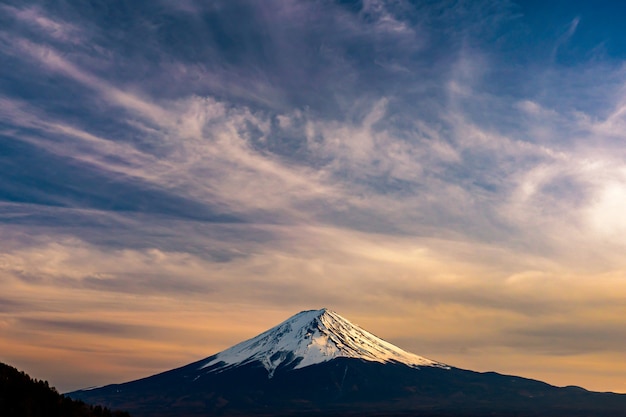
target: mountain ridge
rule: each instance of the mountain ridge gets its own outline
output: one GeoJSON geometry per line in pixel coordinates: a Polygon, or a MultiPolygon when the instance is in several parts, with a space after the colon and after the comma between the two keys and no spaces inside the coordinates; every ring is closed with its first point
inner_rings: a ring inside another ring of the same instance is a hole
{"type": "Polygon", "coordinates": [[[70,393],[71,397],[106,406],[125,409],[140,417],[275,416],[358,416],[487,417],[626,417],[626,395],[591,392],[572,387],[559,388],[540,381],[492,372],[481,373],[452,367],[405,351],[375,336],[328,309],[303,311],[262,333],[209,357],[184,366],[134,381],[70,393]]]}
{"type": "Polygon", "coordinates": [[[293,369],[298,369],[341,357],[353,358],[384,363],[393,361],[413,367],[424,366],[433,366],[448,368],[445,364],[428,359],[403,350],[363,329],[330,309],[324,308],[317,310],[308,310],[302,311],[257,336],[235,345],[217,354],[200,369],[211,368],[210,372],[218,372],[227,368],[256,361],[260,361],[268,372],[270,379],[278,367],[292,365],[293,369]],[[210,367],[220,363],[224,364],[217,367],[210,367]]]}

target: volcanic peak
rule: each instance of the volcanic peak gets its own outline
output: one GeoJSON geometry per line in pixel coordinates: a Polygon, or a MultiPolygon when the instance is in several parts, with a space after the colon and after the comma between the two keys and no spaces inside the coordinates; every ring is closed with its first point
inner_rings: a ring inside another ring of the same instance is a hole
{"type": "Polygon", "coordinates": [[[278,366],[290,366],[295,369],[302,368],[341,357],[384,363],[395,362],[416,368],[420,366],[430,366],[448,368],[446,365],[405,351],[379,338],[347,320],[332,310],[324,308],[318,310],[302,311],[276,326],[257,336],[227,349],[208,359],[199,369],[211,367],[210,372],[219,372],[226,369],[259,361],[268,372],[268,377],[272,377],[278,366]]]}

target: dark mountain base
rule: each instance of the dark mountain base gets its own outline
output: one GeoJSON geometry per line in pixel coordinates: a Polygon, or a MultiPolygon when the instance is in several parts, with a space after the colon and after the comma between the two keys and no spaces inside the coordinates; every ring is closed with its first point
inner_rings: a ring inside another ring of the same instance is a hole
{"type": "Polygon", "coordinates": [[[626,395],[589,392],[576,387],[559,388],[537,381],[492,373],[479,373],[457,369],[446,369],[423,367],[418,370],[399,364],[382,364],[355,359],[339,358],[328,362],[295,370],[279,368],[270,380],[267,376],[267,371],[259,365],[249,365],[214,373],[207,373],[207,369],[198,372],[198,363],[133,382],[69,394],[75,399],[119,409],[124,409],[139,417],[260,416],[355,416],[502,417],[626,417],[626,395]]]}

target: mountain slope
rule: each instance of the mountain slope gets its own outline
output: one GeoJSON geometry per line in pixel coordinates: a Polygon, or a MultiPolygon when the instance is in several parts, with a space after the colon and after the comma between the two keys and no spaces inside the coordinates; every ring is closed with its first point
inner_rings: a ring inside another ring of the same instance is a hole
{"type": "Polygon", "coordinates": [[[127,409],[137,416],[287,416],[291,415],[328,416],[480,416],[626,417],[626,395],[594,393],[577,388],[558,388],[538,381],[492,373],[479,373],[451,367],[404,351],[380,339],[328,309],[302,312],[258,336],[210,357],[186,366],[136,381],[89,390],[70,393],[72,397],[112,407],[127,409]]]}
{"type": "Polygon", "coordinates": [[[268,370],[268,376],[272,377],[274,372],[279,366],[297,369],[342,357],[384,363],[393,362],[402,363],[410,367],[427,366],[435,366],[446,368],[445,364],[439,363],[405,351],[373,335],[334,312],[325,308],[320,310],[303,311],[263,333],[251,339],[236,345],[220,353],[206,362],[200,369],[209,368],[211,372],[219,372],[234,366],[239,366],[258,361],[268,370]]]}

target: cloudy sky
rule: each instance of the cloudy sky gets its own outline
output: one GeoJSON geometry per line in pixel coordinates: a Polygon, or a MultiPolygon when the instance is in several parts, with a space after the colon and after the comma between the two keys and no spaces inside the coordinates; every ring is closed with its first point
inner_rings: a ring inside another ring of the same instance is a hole
{"type": "Polygon", "coordinates": [[[0,359],[64,391],[139,378],[200,359],[257,334],[301,310],[328,307],[379,336],[417,354],[467,369],[515,374],[562,385],[626,392],[626,44],[622,29],[626,6],[617,2],[536,1],[280,0],[169,1],[137,0],[0,1],[0,359]]]}

